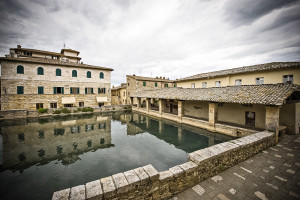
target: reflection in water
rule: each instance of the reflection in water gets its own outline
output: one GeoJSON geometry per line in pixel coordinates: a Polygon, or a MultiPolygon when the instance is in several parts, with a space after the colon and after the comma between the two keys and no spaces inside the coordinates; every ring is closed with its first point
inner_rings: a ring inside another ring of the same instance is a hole
{"type": "Polygon", "coordinates": [[[41,119],[25,119],[0,121],[1,134],[0,151],[1,158],[0,173],[0,196],[6,199],[50,199],[53,192],[62,189],[81,184],[151,163],[157,169],[161,171],[178,164],[185,162],[187,158],[187,153],[231,139],[230,137],[170,121],[157,120],[150,117],[131,112],[119,113],[109,114],[90,114],[78,116],[59,116],[41,119]]]}

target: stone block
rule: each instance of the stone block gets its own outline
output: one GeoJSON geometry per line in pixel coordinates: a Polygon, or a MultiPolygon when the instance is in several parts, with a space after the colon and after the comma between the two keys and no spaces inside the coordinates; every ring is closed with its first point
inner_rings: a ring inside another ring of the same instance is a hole
{"type": "Polygon", "coordinates": [[[188,155],[188,160],[192,161],[198,165],[200,165],[200,163],[202,163],[205,159],[201,156],[198,154],[194,152],[189,154],[188,155]]]}
{"type": "Polygon", "coordinates": [[[80,186],[72,187],[71,189],[70,196],[70,200],[84,200],[85,198],[85,186],[83,185],[78,185],[80,186]]]}
{"type": "Polygon", "coordinates": [[[178,165],[176,166],[175,166],[169,169],[170,173],[171,171],[172,173],[173,174],[175,178],[182,176],[184,173],[184,172],[178,165]]]}
{"type": "Polygon", "coordinates": [[[168,170],[164,171],[159,173],[159,179],[160,183],[169,182],[167,181],[174,180],[174,176],[172,172],[168,170]]]}
{"type": "Polygon", "coordinates": [[[140,179],[134,171],[135,170],[131,170],[124,172],[124,174],[128,182],[129,186],[129,190],[133,190],[138,188],[139,187],[141,183],[140,184],[140,179]]]}
{"type": "Polygon", "coordinates": [[[116,188],[113,181],[112,177],[110,177],[112,176],[100,179],[100,182],[103,190],[103,194],[104,198],[111,198],[116,196],[116,188]]]}
{"type": "Polygon", "coordinates": [[[193,162],[190,161],[185,163],[178,166],[188,174],[193,173],[195,172],[198,166],[199,165],[197,165],[193,162]]]}
{"type": "Polygon", "coordinates": [[[121,194],[127,192],[129,189],[129,185],[127,179],[126,179],[124,174],[123,173],[119,173],[112,176],[112,177],[114,181],[115,185],[117,189],[117,194],[121,194]]]}
{"type": "Polygon", "coordinates": [[[149,177],[152,182],[157,181],[159,178],[159,174],[155,168],[150,164],[148,165],[147,165],[143,167],[144,171],[148,174],[149,177]]]}
{"type": "Polygon", "coordinates": [[[86,183],[86,199],[91,200],[99,200],[103,199],[103,192],[101,187],[100,180],[95,180],[97,181],[91,181],[93,182],[86,183]]]}
{"type": "Polygon", "coordinates": [[[61,190],[53,193],[52,200],[68,200],[69,198],[70,192],[70,188],[62,190],[61,190]]]}
{"type": "Polygon", "coordinates": [[[148,184],[150,180],[148,174],[144,171],[145,170],[141,167],[134,169],[134,171],[140,179],[141,183],[141,185],[148,184]]]}

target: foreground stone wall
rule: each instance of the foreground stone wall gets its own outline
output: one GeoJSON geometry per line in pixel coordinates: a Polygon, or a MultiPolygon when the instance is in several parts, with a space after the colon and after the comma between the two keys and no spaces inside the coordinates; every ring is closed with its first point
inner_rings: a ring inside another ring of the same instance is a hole
{"type": "Polygon", "coordinates": [[[230,167],[251,157],[261,151],[275,144],[275,137],[274,133],[264,131],[248,136],[209,147],[189,154],[187,162],[173,167],[168,170],[159,173],[152,165],[141,167],[98,180],[74,187],[55,192],[52,198],[53,200],[62,199],[149,199],[166,199],[191,187],[204,180],[213,176],[230,167]]]}

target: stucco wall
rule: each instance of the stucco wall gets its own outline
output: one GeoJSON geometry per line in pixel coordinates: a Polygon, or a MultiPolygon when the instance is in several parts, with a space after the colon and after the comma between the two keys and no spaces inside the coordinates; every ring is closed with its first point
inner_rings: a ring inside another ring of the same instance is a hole
{"type": "Polygon", "coordinates": [[[263,77],[264,77],[264,84],[271,84],[282,83],[283,81],[283,75],[293,75],[293,82],[296,84],[300,84],[300,69],[294,68],[295,69],[291,68],[292,69],[271,70],[273,71],[258,72],[241,74],[225,76],[221,77],[210,78],[206,78],[194,80],[186,81],[181,81],[177,82],[177,86],[180,87],[187,88],[191,88],[191,84],[194,83],[196,88],[202,88],[202,82],[207,82],[207,87],[215,87],[215,81],[221,81],[221,86],[230,86],[235,85],[235,80],[238,79],[242,79],[242,85],[252,85],[256,84],[256,78],[263,77]]]}
{"type": "MultiPolygon", "coordinates": [[[[285,104],[281,106],[280,110],[279,125],[284,126],[288,127],[287,128],[286,132],[292,134],[296,133],[295,132],[295,125],[296,109],[295,104],[285,104]]],[[[300,112],[299,113],[300,115],[300,112]]]]}
{"type": "Polygon", "coordinates": [[[208,104],[207,102],[193,101],[184,101],[184,116],[189,116],[197,118],[208,119],[208,104]]]}
{"type": "Polygon", "coordinates": [[[260,105],[254,104],[253,107],[245,107],[240,104],[239,104],[226,103],[221,106],[218,107],[218,116],[217,120],[219,121],[232,123],[236,124],[245,125],[245,112],[248,111],[255,112],[255,127],[263,129],[265,128],[265,116],[266,110],[264,105],[260,105]]]}

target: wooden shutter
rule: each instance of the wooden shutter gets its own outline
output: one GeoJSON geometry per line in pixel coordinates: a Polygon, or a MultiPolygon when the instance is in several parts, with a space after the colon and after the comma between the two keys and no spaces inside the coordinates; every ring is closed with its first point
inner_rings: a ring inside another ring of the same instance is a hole
{"type": "Polygon", "coordinates": [[[64,87],[61,88],[62,94],[64,94],[64,87]]]}
{"type": "Polygon", "coordinates": [[[87,88],[85,88],[85,94],[87,94],[87,88]]]}
{"type": "Polygon", "coordinates": [[[73,88],[71,86],[70,90],[70,94],[73,94],[73,88]]]}
{"type": "Polygon", "coordinates": [[[101,92],[101,88],[98,88],[98,94],[102,93],[101,92]]]}
{"type": "Polygon", "coordinates": [[[79,94],[79,86],[77,89],[77,94],[79,94]]]}
{"type": "Polygon", "coordinates": [[[57,94],[57,88],[55,87],[53,87],[53,94],[57,94]]]}
{"type": "Polygon", "coordinates": [[[91,88],[91,94],[93,94],[93,88],[91,88]]]}

